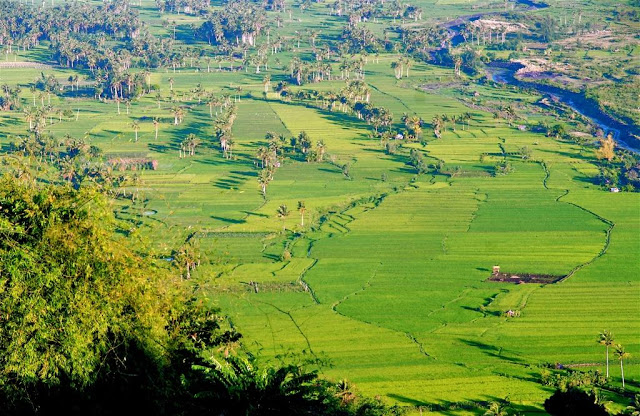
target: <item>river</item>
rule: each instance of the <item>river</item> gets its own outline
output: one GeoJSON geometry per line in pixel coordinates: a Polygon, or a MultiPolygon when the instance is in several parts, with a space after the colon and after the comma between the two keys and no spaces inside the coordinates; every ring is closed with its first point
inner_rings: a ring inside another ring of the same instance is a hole
{"type": "Polygon", "coordinates": [[[630,126],[619,121],[603,110],[595,100],[585,97],[584,93],[578,93],[557,87],[515,77],[516,70],[522,68],[522,64],[496,61],[491,63],[487,67],[487,71],[494,82],[512,85],[523,88],[535,90],[542,94],[549,95],[555,100],[563,103],[590,120],[594,124],[600,127],[606,134],[611,133],[620,147],[636,152],[640,150],[640,142],[633,134],[640,136],[640,132],[637,126],[630,126]]]}

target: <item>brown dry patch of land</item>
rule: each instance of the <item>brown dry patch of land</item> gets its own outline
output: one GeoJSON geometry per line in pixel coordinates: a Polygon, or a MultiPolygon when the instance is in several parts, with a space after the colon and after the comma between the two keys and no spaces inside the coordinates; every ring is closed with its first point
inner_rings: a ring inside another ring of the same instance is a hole
{"type": "Polygon", "coordinates": [[[531,283],[536,284],[549,284],[554,283],[564,278],[564,276],[560,276],[540,274],[523,274],[501,273],[494,273],[489,277],[488,281],[508,283],[519,284],[531,283]]]}
{"type": "Polygon", "coordinates": [[[600,31],[577,35],[554,42],[563,46],[575,46],[579,45],[602,49],[607,49],[613,47],[622,47],[630,43],[634,42],[634,36],[629,34],[616,34],[610,30],[598,30],[600,31]]]}

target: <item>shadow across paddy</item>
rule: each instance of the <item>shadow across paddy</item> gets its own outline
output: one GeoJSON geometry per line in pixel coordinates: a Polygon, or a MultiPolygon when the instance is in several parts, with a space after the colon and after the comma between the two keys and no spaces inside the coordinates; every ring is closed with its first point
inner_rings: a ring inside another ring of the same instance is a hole
{"type": "Polygon", "coordinates": [[[431,402],[414,399],[403,395],[391,393],[386,395],[391,399],[407,405],[412,406],[419,411],[436,412],[443,415],[459,415],[462,410],[473,414],[482,415],[487,411],[491,403],[500,403],[504,409],[508,410],[509,414],[538,414],[542,415],[547,414],[541,408],[524,404],[512,403],[502,398],[484,395],[482,399],[465,399],[458,401],[439,400],[431,402]]]}
{"type": "Polygon", "coordinates": [[[217,216],[213,216],[212,214],[211,218],[228,224],[242,224],[247,222],[243,219],[238,219],[228,218],[217,216]]]}
{"type": "Polygon", "coordinates": [[[268,215],[261,213],[249,211],[244,210],[246,211],[240,211],[243,213],[247,215],[248,216],[254,216],[264,218],[269,218],[269,215],[268,215]]]}
{"type": "Polygon", "coordinates": [[[460,339],[461,342],[469,346],[479,349],[484,353],[489,356],[517,364],[523,363],[522,359],[515,357],[506,355],[506,351],[502,347],[498,347],[488,344],[477,341],[465,339],[460,339]]]}

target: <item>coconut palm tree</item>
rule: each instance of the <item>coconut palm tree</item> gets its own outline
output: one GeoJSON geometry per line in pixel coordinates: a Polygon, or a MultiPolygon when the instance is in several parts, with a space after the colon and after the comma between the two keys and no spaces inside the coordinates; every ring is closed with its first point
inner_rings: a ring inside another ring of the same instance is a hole
{"type": "Polygon", "coordinates": [[[270,87],[271,83],[271,76],[268,74],[264,76],[262,83],[264,88],[264,92],[265,94],[269,92],[270,87]]]}
{"type": "Polygon", "coordinates": [[[304,215],[306,211],[306,207],[304,201],[298,201],[298,211],[300,212],[301,218],[301,226],[304,227],[304,215]]]}
{"type": "Polygon", "coordinates": [[[131,125],[135,133],[135,140],[137,143],[138,139],[138,133],[140,129],[140,126],[138,121],[136,120],[134,120],[131,125]]]}
{"type": "Polygon", "coordinates": [[[159,139],[158,138],[158,130],[160,122],[160,121],[158,117],[154,117],[153,119],[153,123],[155,131],[155,140],[159,139]]]}
{"type": "Polygon", "coordinates": [[[609,378],[609,347],[614,345],[614,338],[612,333],[608,330],[604,330],[599,334],[598,343],[605,346],[606,346],[606,377],[609,378]]]}
{"type": "Polygon", "coordinates": [[[26,121],[30,122],[29,123],[29,131],[33,131],[33,123],[36,119],[36,115],[34,111],[33,111],[31,107],[25,107],[24,112],[26,121]]]}
{"type": "Polygon", "coordinates": [[[174,116],[174,125],[179,125],[182,120],[184,116],[184,110],[182,107],[178,106],[174,106],[171,110],[174,116]]]}
{"type": "Polygon", "coordinates": [[[260,160],[261,164],[261,168],[269,167],[268,166],[268,162],[271,155],[267,147],[263,146],[260,146],[257,151],[256,155],[259,160],[260,160]]]}
{"type": "Polygon", "coordinates": [[[392,62],[391,63],[391,67],[394,71],[394,72],[396,79],[400,79],[402,76],[403,69],[401,63],[398,61],[394,61],[392,62]]]}
{"type": "Polygon", "coordinates": [[[404,58],[404,62],[406,69],[406,77],[409,77],[409,70],[412,65],[410,58],[406,57],[404,58]]]}
{"type": "Polygon", "coordinates": [[[263,169],[258,176],[258,183],[260,184],[263,197],[266,198],[266,190],[269,184],[272,179],[272,177],[270,173],[267,169],[263,169]]]}
{"type": "Polygon", "coordinates": [[[629,358],[630,354],[625,351],[623,346],[620,344],[616,344],[614,348],[614,354],[618,359],[620,362],[621,371],[622,385],[623,390],[625,387],[624,373],[623,362],[624,360],[629,358]]]}
{"type": "Polygon", "coordinates": [[[285,222],[286,218],[290,215],[290,211],[288,210],[287,206],[283,204],[278,207],[276,211],[277,217],[281,219],[283,223],[283,231],[286,230],[285,226],[285,222]]]}
{"type": "Polygon", "coordinates": [[[336,391],[335,396],[341,400],[342,404],[346,406],[350,404],[356,400],[357,396],[354,392],[353,385],[346,379],[342,379],[336,383],[336,391]]]}
{"type": "Polygon", "coordinates": [[[484,414],[484,416],[508,416],[508,413],[504,407],[500,403],[496,402],[491,402],[488,409],[484,414]]]}
{"type": "Polygon", "coordinates": [[[322,162],[324,157],[324,155],[326,152],[326,146],[323,140],[319,140],[316,144],[317,160],[318,162],[322,162]]]}

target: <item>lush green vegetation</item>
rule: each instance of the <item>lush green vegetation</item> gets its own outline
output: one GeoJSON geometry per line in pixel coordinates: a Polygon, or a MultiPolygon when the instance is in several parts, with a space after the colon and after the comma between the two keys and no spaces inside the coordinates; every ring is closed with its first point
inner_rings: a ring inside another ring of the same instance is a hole
{"type": "Polygon", "coordinates": [[[584,406],[593,394],[609,413],[623,412],[640,390],[639,337],[640,162],[636,152],[616,147],[605,126],[542,93],[492,81],[492,62],[519,61],[544,84],[584,93],[628,129],[629,138],[638,130],[637,61],[638,1],[566,2],[457,1],[373,2],[144,1],[34,4],[0,1],[0,40],[5,60],[0,63],[0,135],[4,177],[0,185],[0,283],[0,385],[18,413],[39,400],[52,409],[71,396],[90,408],[93,399],[108,412],[124,412],[109,400],[112,394],[141,397],[140,406],[170,413],[210,410],[255,414],[378,414],[404,411],[455,414],[540,414],[563,402],[584,406]],[[494,265],[507,275],[553,276],[554,285],[488,282],[494,265]],[[137,374],[152,382],[138,384],[126,374],[137,374]],[[601,344],[603,329],[613,332],[613,339],[601,344]]]}

